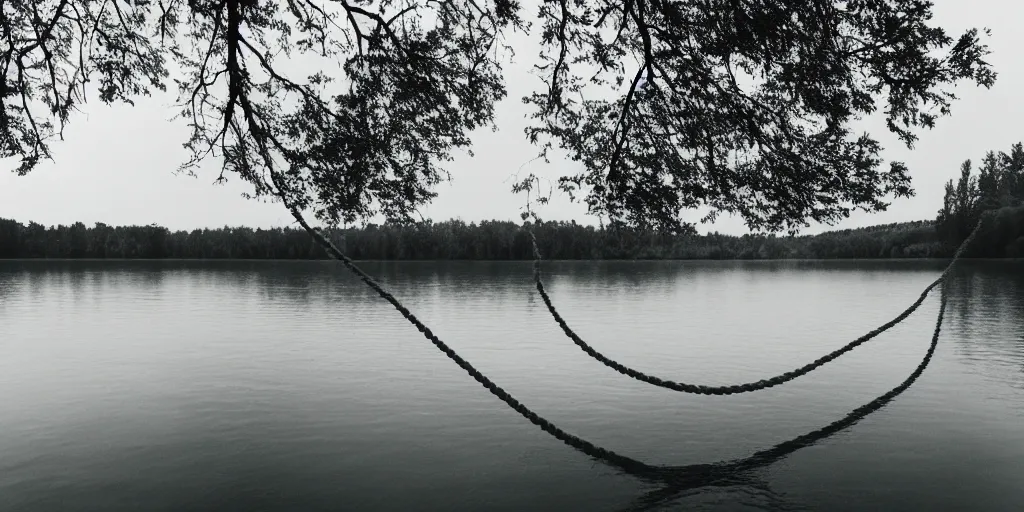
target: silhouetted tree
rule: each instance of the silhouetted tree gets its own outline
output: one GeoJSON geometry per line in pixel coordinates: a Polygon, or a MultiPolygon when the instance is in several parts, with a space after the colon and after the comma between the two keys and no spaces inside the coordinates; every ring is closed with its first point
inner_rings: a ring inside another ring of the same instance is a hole
{"type": "Polygon", "coordinates": [[[979,204],[980,198],[977,178],[971,175],[972,165],[970,160],[966,160],[961,165],[961,175],[955,186],[950,179],[945,188],[944,206],[939,215],[937,229],[944,238],[954,243],[958,243],[967,237],[980,216],[979,204]]]}
{"type": "MultiPolygon", "coordinates": [[[[832,223],[855,209],[882,211],[887,197],[912,194],[906,167],[897,161],[883,169],[879,143],[869,135],[853,135],[850,122],[875,111],[885,112],[888,129],[910,146],[919,127],[931,127],[955,99],[948,86],[965,79],[988,88],[996,76],[983,59],[988,52],[973,28],[955,40],[931,23],[931,2],[924,0],[748,0],[741,2],[638,0],[541,0],[537,11],[544,86],[523,100],[534,108],[528,138],[542,147],[561,146],[584,170],[561,179],[560,186],[596,213],[638,229],[680,230],[680,210],[702,207],[740,215],[752,228],[772,231],[803,226],[810,219],[832,223]]],[[[433,197],[454,149],[469,148],[471,130],[492,124],[495,103],[506,95],[501,66],[508,56],[507,31],[528,29],[517,0],[178,0],[144,1],[42,0],[5,3],[0,21],[7,47],[0,55],[0,156],[20,156],[22,175],[51,154],[48,144],[89,94],[107,103],[122,102],[177,84],[181,110],[192,131],[186,145],[193,157],[182,166],[189,171],[209,156],[223,160],[221,177],[234,173],[252,186],[252,196],[276,198],[329,224],[367,219],[375,215],[404,220],[433,197]],[[280,58],[298,55],[326,64],[302,79],[285,70],[280,58]]],[[[144,252],[118,234],[106,241],[115,251],[143,256],[160,252],[144,252]]],[[[396,249],[403,243],[386,237],[379,240],[396,249]]]]}
{"type": "Polygon", "coordinates": [[[1003,166],[1000,187],[1000,197],[1004,205],[1015,206],[1024,203],[1024,144],[1018,142],[1012,146],[1009,154],[1000,152],[1001,165],[1003,166]]]}
{"type": "Polygon", "coordinates": [[[1024,174],[1024,145],[1017,143],[1012,146],[1009,154],[990,151],[986,154],[978,176],[972,176],[970,160],[966,161],[961,165],[961,175],[955,186],[952,180],[946,184],[944,200],[936,220],[936,230],[941,240],[951,246],[959,245],[975,227],[984,212],[998,210],[991,224],[982,228],[975,248],[967,255],[993,257],[1007,256],[1016,257],[1024,256],[1024,208],[1019,207],[1024,203],[1024,189],[1021,185],[1024,174]]]}
{"type": "Polygon", "coordinates": [[[986,155],[979,170],[979,175],[977,181],[977,203],[976,207],[982,211],[1001,207],[1003,198],[1000,193],[1000,186],[1004,180],[1003,168],[994,151],[989,151],[986,155]]]}

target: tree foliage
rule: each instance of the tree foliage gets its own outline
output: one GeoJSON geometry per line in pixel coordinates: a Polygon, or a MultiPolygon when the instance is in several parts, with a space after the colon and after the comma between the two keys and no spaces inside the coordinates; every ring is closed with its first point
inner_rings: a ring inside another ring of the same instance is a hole
{"type": "Polygon", "coordinates": [[[941,238],[949,244],[957,245],[967,237],[986,211],[998,210],[992,221],[996,225],[986,227],[979,238],[988,240],[983,245],[992,246],[995,250],[983,251],[985,255],[998,256],[1002,252],[1024,257],[1024,207],[1024,143],[1016,143],[1010,149],[1009,153],[989,151],[983,160],[977,176],[973,174],[971,160],[961,163],[961,175],[957,181],[950,180],[946,185],[943,203],[936,220],[936,228],[941,238]]]}
{"type": "Polygon", "coordinates": [[[894,161],[886,172],[881,170],[880,145],[872,136],[852,134],[849,122],[883,107],[888,128],[909,146],[916,140],[914,128],[933,126],[937,117],[948,113],[954,95],[942,87],[965,78],[990,87],[995,76],[982,59],[986,52],[972,29],[954,43],[943,30],[929,25],[931,1],[793,1],[759,0],[707,2],[691,1],[626,0],[622,2],[547,2],[541,11],[548,48],[548,90],[531,96],[540,126],[529,130],[530,137],[549,136],[585,164],[585,170],[560,182],[569,193],[585,185],[591,209],[641,225],[672,226],[680,209],[710,206],[713,212],[738,212],[752,228],[773,230],[802,224],[808,218],[829,223],[847,216],[852,208],[883,210],[885,195],[907,196],[912,193],[905,165],[894,161]],[[576,97],[590,84],[629,84],[624,94],[609,100],[576,97]],[[935,50],[953,46],[938,58],[935,50]],[[641,78],[649,85],[638,89],[641,78]],[[598,70],[587,80],[590,68],[598,70]]]}
{"type": "MultiPolygon", "coordinates": [[[[740,214],[753,229],[794,229],[810,219],[832,223],[855,209],[884,210],[886,197],[912,194],[906,167],[897,161],[883,168],[878,140],[867,134],[853,134],[851,124],[863,115],[884,111],[889,129],[910,146],[918,129],[949,113],[954,96],[948,87],[964,79],[988,87],[995,79],[976,29],[954,39],[931,23],[931,2],[922,0],[716,0],[540,0],[533,29],[543,48],[537,71],[544,85],[522,100],[533,109],[527,135],[543,152],[558,145],[584,166],[582,172],[561,178],[559,187],[610,220],[641,228],[680,229],[680,211],[700,207],[740,214]]],[[[18,172],[24,174],[50,155],[49,144],[89,95],[108,103],[123,102],[176,85],[183,117],[190,125],[188,171],[208,157],[222,160],[222,177],[234,173],[252,185],[252,197],[277,199],[333,225],[377,216],[405,220],[432,197],[454,149],[469,149],[472,130],[493,125],[495,103],[506,96],[502,66],[512,54],[505,34],[531,28],[516,0],[44,0],[2,3],[0,26],[6,46],[0,57],[6,78],[0,86],[0,155],[22,158],[18,172]],[[312,63],[319,70],[305,77],[291,70],[295,62],[312,63]]]]}

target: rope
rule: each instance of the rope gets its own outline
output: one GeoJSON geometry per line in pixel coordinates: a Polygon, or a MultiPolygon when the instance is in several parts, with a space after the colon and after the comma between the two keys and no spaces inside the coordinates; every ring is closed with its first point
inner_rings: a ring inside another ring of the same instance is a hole
{"type": "Polygon", "coordinates": [[[541,257],[534,232],[529,230],[535,258],[533,268],[536,287],[543,301],[554,319],[569,338],[586,353],[596,360],[626,376],[656,386],[680,392],[705,395],[730,395],[757,391],[773,387],[793,380],[821,367],[870,340],[901,322],[917,310],[931,290],[942,282],[979,232],[987,212],[979,220],[975,228],[961,244],[955,253],[952,260],[937,279],[928,286],[924,290],[914,303],[892,320],[832,352],[812,362],[794,370],[767,379],[736,385],[711,386],[685,383],[659,378],[626,366],[600,353],[576,334],[557,311],[542,282],[540,269],[541,257]]]}
{"type": "MultiPolygon", "coordinates": [[[[298,223],[330,254],[386,300],[440,350],[486,389],[543,431],[584,454],[619,468],[630,474],[664,479],[670,475],[678,475],[682,472],[693,474],[692,469],[699,466],[656,466],[647,464],[596,445],[563,430],[531,410],[485,376],[440,339],[412,313],[370,276],[361,269],[320,232],[309,225],[300,211],[285,201],[286,205],[298,223]]],[[[699,465],[702,469],[712,466],[742,468],[744,461],[763,460],[771,453],[778,454],[781,446],[790,446],[802,438],[805,445],[815,433],[811,433],[740,461],[725,465],[699,465]]],[[[889,393],[889,401],[906,388],[926,366],[937,341],[945,303],[943,303],[933,341],[925,361],[921,364],[913,377],[900,388],[889,393]]],[[[853,412],[862,411],[860,417],[870,414],[869,404],[853,412]]],[[[535,271],[539,277],[539,255],[534,244],[535,252],[538,258],[534,265],[535,271]]],[[[942,280],[948,273],[948,267],[938,281],[942,280]]],[[[545,299],[551,310],[550,299],[545,299]]],[[[826,431],[827,427],[816,432],[826,431]]]]}
{"type": "Polygon", "coordinates": [[[637,510],[651,509],[659,504],[670,500],[679,493],[688,490],[733,481],[739,481],[742,473],[770,465],[802,448],[816,444],[834,435],[855,425],[869,415],[880,410],[905,391],[919,378],[930,363],[937,347],[947,303],[946,287],[943,285],[938,315],[930,344],[924,357],[908,378],[894,388],[870,402],[855,409],[842,418],[823,427],[760,451],[741,459],[713,464],[699,464],[684,466],[658,468],[658,478],[668,484],[665,488],[653,492],[640,500],[639,506],[631,508],[637,510]]]}
{"type": "Polygon", "coordinates": [[[923,359],[907,379],[894,388],[870,402],[848,413],[845,417],[822,428],[756,453],[736,464],[738,466],[764,465],[769,461],[774,461],[798,449],[815,443],[822,439],[852,426],[870,414],[882,408],[907,389],[918,379],[930,362],[936,350],[947,305],[947,295],[944,285],[940,292],[940,306],[930,344],[923,359]]]}
{"type": "Polygon", "coordinates": [[[293,207],[289,207],[293,216],[306,231],[335,258],[396,309],[430,341],[447,356],[485,388],[529,421],[557,439],[587,455],[614,465],[630,473],[648,473],[654,470],[652,466],[606,449],[566,432],[528,408],[499,386],[485,376],[440,339],[412,313],[370,276],[357,266],[320,232],[309,225],[299,211],[293,207]]]}

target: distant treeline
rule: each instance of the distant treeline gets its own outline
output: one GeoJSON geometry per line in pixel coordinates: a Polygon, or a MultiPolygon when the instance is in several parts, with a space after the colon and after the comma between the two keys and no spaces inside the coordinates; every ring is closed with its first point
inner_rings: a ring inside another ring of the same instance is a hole
{"type": "MultiPolygon", "coordinates": [[[[963,162],[960,181],[947,183],[943,207],[935,221],[921,221],[833,231],[811,236],[742,235],[670,235],[615,226],[599,228],[568,222],[545,222],[531,225],[545,259],[759,259],[908,258],[949,257],[969,233],[985,210],[996,210],[993,221],[984,226],[967,257],[1024,257],[1024,146],[1018,143],[1007,153],[988,152],[976,177],[971,174],[971,161],[963,162]]],[[[46,228],[38,223],[21,224],[13,220],[0,219],[0,258],[185,258],[208,259],[327,259],[325,251],[300,229],[223,228],[173,232],[160,226],[110,226],[99,223],[90,228],[81,223],[46,228]]],[[[329,236],[353,259],[394,260],[518,260],[533,259],[529,236],[517,223],[505,221],[470,223],[454,220],[441,222],[393,223],[329,231],[329,236]]]]}
{"type": "MultiPolygon", "coordinates": [[[[910,258],[951,256],[954,244],[941,240],[934,222],[921,221],[828,232],[814,236],[730,235],[719,234],[674,236],[617,228],[600,229],[568,222],[543,222],[532,226],[545,259],[673,259],[910,258]]],[[[48,228],[36,223],[24,225],[12,220],[0,219],[0,258],[188,258],[211,259],[327,259],[326,253],[302,229],[275,229],[225,228],[173,232],[158,226],[62,225],[48,228]]],[[[338,229],[328,234],[351,258],[391,260],[521,260],[533,258],[529,237],[519,224],[500,220],[469,224],[457,220],[433,223],[369,225],[359,229],[338,229]]],[[[1005,208],[980,236],[978,249],[971,256],[996,257],[1024,257],[1024,208],[1005,208]]]]}

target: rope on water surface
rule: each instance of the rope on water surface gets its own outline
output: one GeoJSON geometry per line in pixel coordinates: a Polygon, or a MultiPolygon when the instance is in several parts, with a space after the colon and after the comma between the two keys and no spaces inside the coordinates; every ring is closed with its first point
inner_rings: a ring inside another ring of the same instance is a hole
{"type": "Polygon", "coordinates": [[[788,382],[819,368],[868,341],[898,324],[915,312],[929,293],[945,279],[980,230],[986,215],[982,215],[972,233],[961,243],[952,260],[937,279],[928,286],[924,290],[914,303],[892,320],[830,353],[812,362],[794,370],[767,379],[736,385],[712,386],[685,383],[660,378],[629,367],[610,358],[599,352],[577,335],[557,311],[542,282],[540,268],[541,256],[533,230],[527,230],[530,236],[534,254],[533,272],[536,288],[551,315],[568,337],[586,353],[596,360],[626,376],[656,386],[680,392],[705,395],[731,395],[762,390],[788,382]]]}

